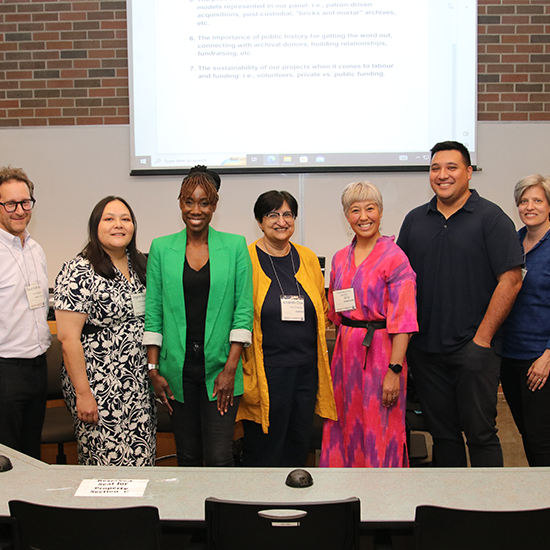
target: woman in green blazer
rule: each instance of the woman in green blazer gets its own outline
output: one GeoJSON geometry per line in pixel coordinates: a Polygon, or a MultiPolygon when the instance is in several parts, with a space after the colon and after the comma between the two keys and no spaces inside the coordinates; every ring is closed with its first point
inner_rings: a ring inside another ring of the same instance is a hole
{"type": "Polygon", "coordinates": [[[183,181],[179,196],[179,203],[186,229],[179,233],[155,239],[151,246],[148,263],[144,343],[147,347],[149,376],[158,402],[166,406],[171,415],[177,450],[178,466],[233,466],[232,441],[235,419],[243,387],[241,354],[243,347],[250,345],[253,316],[252,285],[252,267],[244,237],[216,231],[209,226],[218,201],[218,196],[212,176],[205,171],[192,169],[183,181]]]}

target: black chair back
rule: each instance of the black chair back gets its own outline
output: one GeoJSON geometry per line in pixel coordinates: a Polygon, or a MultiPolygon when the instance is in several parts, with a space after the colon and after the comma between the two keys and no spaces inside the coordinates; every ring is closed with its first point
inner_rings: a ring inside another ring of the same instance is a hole
{"type": "Polygon", "coordinates": [[[415,550],[524,550],[548,550],[550,546],[550,508],[524,511],[480,511],[455,509],[433,506],[420,506],[416,508],[415,529],[415,550]]]}
{"type": "Polygon", "coordinates": [[[160,520],[157,508],[148,506],[125,508],[105,509],[67,508],[40,505],[22,501],[9,501],[9,507],[13,522],[15,550],[160,550],[160,520]]]}
{"type": "MultiPolygon", "coordinates": [[[[74,430],[74,426],[73,419],[70,412],[64,404],[60,406],[48,407],[45,412],[45,416],[42,430],[41,439],[41,444],[56,444],[58,447],[58,453],[56,459],[57,464],[67,464],[67,458],[65,454],[64,444],[76,441],[74,430]]],[[[61,344],[56,335],[52,335],[52,342],[47,354],[48,376],[48,385],[47,396],[48,400],[58,400],[63,399],[63,395],[61,382],[62,348],[61,344]]]]}
{"type": "Polygon", "coordinates": [[[47,352],[48,378],[48,400],[59,399],[63,399],[63,396],[61,382],[61,368],[63,360],[62,355],[62,347],[55,333],[52,337],[52,341],[50,347],[47,352]]]}
{"type": "Polygon", "coordinates": [[[262,503],[226,501],[208,497],[205,503],[205,511],[207,526],[207,549],[212,550],[294,550],[303,550],[311,547],[317,550],[358,550],[358,532],[360,520],[360,501],[356,497],[341,501],[325,502],[293,503],[262,503]]]}

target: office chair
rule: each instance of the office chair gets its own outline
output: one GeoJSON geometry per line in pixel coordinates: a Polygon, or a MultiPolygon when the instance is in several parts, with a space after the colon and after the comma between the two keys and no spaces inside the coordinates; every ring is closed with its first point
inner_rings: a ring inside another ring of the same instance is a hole
{"type": "Polygon", "coordinates": [[[13,523],[14,541],[14,550],[160,550],[160,520],[157,508],[148,506],[112,509],[65,508],[41,505],[16,500],[8,502],[13,523]]]}
{"type": "Polygon", "coordinates": [[[522,511],[480,511],[455,509],[432,506],[418,506],[416,512],[414,534],[414,550],[516,550],[520,549],[539,550],[550,548],[550,508],[522,511]]]}
{"type": "Polygon", "coordinates": [[[313,547],[317,550],[358,550],[358,532],[360,520],[360,502],[358,498],[350,498],[346,500],[326,502],[290,503],[263,503],[230,501],[208,498],[205,503],[205,513],[207,525],[207,550],[281,550],[302,550],[313,547]]]}
{"type": "MultiPolygon", "coordinates": [[[[164,433],[173,433],[170,416],[167,409],[164,405],[157,405],[157,434],[164,433]]],[[[158,457],[157,457],[155,461],[156,464],[164,460],[169,459],[176,458],[177,454],[170,454],[158,457]]]]}
{"type": "MultiPolygon", "coordinates": [[[[76,441],[74,430],[74,424],[71,414],[64,403],[62,405],[48,408],[46,410],[44,422],[41,437],[41,444],[57,444],[58,452],[56,459],[56,464],[67,464],[67,459],[64,450],[64,444],[76,441]]],[[[52,342],[47,354],[48,381],[47,400],[58,400],[63,399],[61,383],[61,376],[62,354],[61,344],[56,335],[52,335],[52,342]]]]}
{"type": "Polygon", "coordinates": [[[423,415],[414,381],[409,369],[408,373],[406,403],[405,423],[409,464],[412,467],[431,466],[433,462],[433,446],[432,449],[432,461],[427,461],[429,454],[425,434],[421,432],[429,432],[426,421],[423,415]]]}

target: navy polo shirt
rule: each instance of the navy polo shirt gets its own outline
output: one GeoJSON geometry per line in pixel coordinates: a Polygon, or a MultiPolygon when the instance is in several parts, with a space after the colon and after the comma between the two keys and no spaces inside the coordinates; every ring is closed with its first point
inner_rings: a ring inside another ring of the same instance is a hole
{"type": "Polygon", "coordinates": [[[397,243],[407,255],[413,269],[417,275],[417,296],[419,332],[413,336],[411,344],[428,353],[450,353],[459,349],[473,338],[484,316],[497,284],[498,275],[523,264],[523,254],[513,222],[497,205],[480,197],[474,189],[463,207],[447,219],[438,211],[436,195],[430,202],[411,211],[404,220],[397,243]]]}
{"type": "MultiPolygon", "coordinates": [[[[503,346],[503,356],[521,360],[528,360],[540,357],[550,345],[550,230],[526,255],[525,266],[527,270],[521,290],[511,311],[503,326],[504,341],[503,346]]],[[[524,226],[518,233],[521,245],[523,244],[527,231],[524,226]]]]}

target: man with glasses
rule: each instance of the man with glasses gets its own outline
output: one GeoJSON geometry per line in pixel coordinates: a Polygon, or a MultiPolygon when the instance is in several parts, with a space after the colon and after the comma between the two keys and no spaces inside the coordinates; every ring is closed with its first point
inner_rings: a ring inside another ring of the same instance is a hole
{"type": "Polygon", "coordinates": [[[0,443],[39,459],[41,437],[47,394],[47,375],[46,352],[50,344],[51,336],[47,322],[48,302],[48,283],[45,254],[41,246],[32,239],[26,228],[30,220],[35,201],[33,194],[34,186],[23,170],[9,166],[0,168],[0,421],[0,443]]]}

